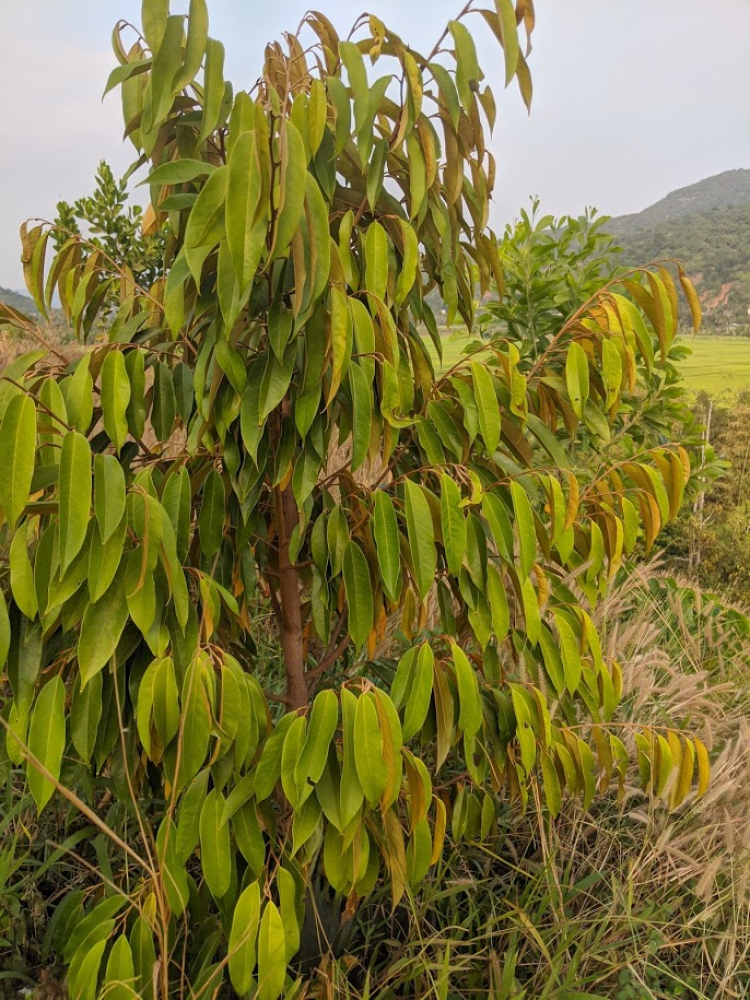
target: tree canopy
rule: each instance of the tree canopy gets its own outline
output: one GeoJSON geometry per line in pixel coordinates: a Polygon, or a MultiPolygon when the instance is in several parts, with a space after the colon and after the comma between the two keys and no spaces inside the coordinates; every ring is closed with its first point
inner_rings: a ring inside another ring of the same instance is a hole
{"type": "MultiPolygon", "coordinates": [[[[23,260],[28,287],[43,314],[55,295],[84,343],[100,319],[108,332],[75,362],[41,347],[3,372],[0,393],[0,503],[11,548],[0,617],[0,650],[13,694],[4,710],[9,758],[24,765],[40,811],[58,790],[112,835],[96,808],[96,781],[105,778],[138,826],[132,845],[113,835],[117,890],[88,909],[76,898],[64,951],[74,996],[92,995],[106,950],[106,984],[128,975],[150,997],[156,955],[160,995],[171,995],[179,951],[190,953],[196,994],[217,987],[227,972],[236,992],[274,1000],[293,978],[311,872],[319,870],[351,910],[384,878],[396,906],[440,859],[445,839],[490,837],[500,796],[522,808],[539,788],[552,818],[567,792],[588,806],[615,774],[623,781],[630,751],[612,720],[622,688],[619,666],[605,659],[589,611],[641,536],[647,548],[679,508],[691,463],[677,441],[631,449],[614,462],[575,462],[577,448],[602,457],[640,380],[664,362],[677,327],[677,283],[665,264],[596,284],[539,337],[520,342],[502,330],[476,344],[448,371],[433,365],[442,343],[426,296],[437,288],[452,321],[474,324],[477,294],[504,287],[502,250],[487,224],[496,166],[486,141],[496,116],[464,10],[426,55],[410,47],[375,16],[362,16],[345,40],[322,13],[308,13],[297,33],[267,47],[261,76],[251,91],[235,93],[223,74],[224,48],[208,34],[206,0],[191,0],[189,17],[171,14],[166,0],[144,0],[142,33],[121,22],[113,35],[118,64],[106,87],[121,89],[126,131],[151,189],[145,227],[167,227],[162,275],[144,288],[125,259],[77,233],[48,253],[59,232],[45,223],[23,227],[23,260]],[[283,683],[274,687],[262,648],[258,606],[269,607],[278,627],[283,683]],[[405,641],[398,656],[385,647],[395,623],[405,641]],[[205,914],[218,929],[207,945],[205,914]]],[[[709,772],[701,741],[649,729],[634,734],[643,785],[677,805],[709,772]]],[[[505,84],[516,80],[527,104],[532,89],[523,41],[535,27],[532,3],[502,0],[479,14],[502,48],[505,84]]],[[[0,305],[0,319],[30,330],[33,321],[0,305]]],[[[681,271],[678,276],[697,322],[696,292],[681,271]]]]}

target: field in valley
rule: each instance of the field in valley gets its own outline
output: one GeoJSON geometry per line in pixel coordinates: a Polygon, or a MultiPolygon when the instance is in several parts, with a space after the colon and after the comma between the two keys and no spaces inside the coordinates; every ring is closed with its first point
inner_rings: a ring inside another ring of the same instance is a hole
{"type": "MultiPolygon", "coordinates": [[[[680,343],[690,348],[692,354],[680,364],[690,393],[708,392],[716,401],[732,402],[743,390],[750,389],[750,339],[700,336],[696,337],[689,336],[681,339],[680,343]]],[[[443,370],[449,368],[460,359],[467,337],[462,330],[444,335],[443,370]]]]}

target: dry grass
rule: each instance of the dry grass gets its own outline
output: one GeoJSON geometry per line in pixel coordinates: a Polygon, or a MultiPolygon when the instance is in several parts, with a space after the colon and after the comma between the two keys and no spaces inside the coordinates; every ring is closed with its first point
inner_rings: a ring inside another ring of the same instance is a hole
{"type": "MultiPolygon", "coordinates": [[[[460,844],[399,919],[390,915],[388,899],[366,907],[360,917],[361,944],[353,949],[363,967],[370,970],[373,996],[483,998],[498,1000],[568,1000],[572,997],[621,1000],[740,1000],[750,993],[750,636],[740,616],[684,585],[673,584],[653,565],[627,575],[595,612],[606,654],[618,659],[623,669],[624,693],[618,723],[678,727],[702,737],[712,749],[712,782],[705,797],[692,796],[673,813],[631,784],[621,805],[612,797],[600,799],[589,813],[570,800],[551,827],[538,804],[523,817],[508,809],[501,817],[504,835],[499,844],[479,850],[460,844]]],[[[332,996],[359,996],[342,968],[328,973],[341,984],[332,996]]]]}

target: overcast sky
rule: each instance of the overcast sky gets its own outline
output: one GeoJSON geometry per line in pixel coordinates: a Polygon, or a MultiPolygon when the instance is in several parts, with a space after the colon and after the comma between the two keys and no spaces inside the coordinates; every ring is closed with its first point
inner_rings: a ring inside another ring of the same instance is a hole
{"type": "MultiPolygon", "coordinates": [[[[611,215],[637,211],[677,188],[722,171],[750,165],[750,0],[536,0],[537,26],[530,63],[536,92],[531,117],[527,117],[515,85],[501,96],[493,148],[500,166],[492,222],[498,228],[533,194],[540,195],[545,211],[575,214],[590,204],[611,215]]],[[[139,21],[140,0],[2,0],[3,51],[0,68],[0,286],[23,288],[17,228],[27,216],[53,218],[58,199],[72,200],[90,191],[98,160],[105,158],[121,174],[132,159],[133,147],[123,141],[118,94],[99,100],[108,74],[114,64],[109,33],[118,17],[139,21]]],[[[296,28],[309,3],[304,0],[209,0],[212,35],[227,44],[227,76],[239,87],[249,86],[256,79],[265,42],[296,28]]],[[[367,5],[417,49],[428,50],[446,22],[461,7],[461,0],[373,0],[367,5]]],[[[500,91],[499,50],[478,17],[480,59],[490,82],[500,91]]],[[[316,0],[315,5],[346,32],[361,5],[348,0],[316,0]]],[[[186,10],[188,0],[172,0],[173,13],[186,10]]]]}

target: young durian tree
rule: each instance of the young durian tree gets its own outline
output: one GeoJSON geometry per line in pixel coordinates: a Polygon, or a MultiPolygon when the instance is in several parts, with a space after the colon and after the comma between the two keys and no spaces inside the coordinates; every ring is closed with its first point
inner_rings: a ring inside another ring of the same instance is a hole
{"type": "MultiPolygon", "coordinates": [[[[448,316],[472,328],[476,297],[502,285],[502,263],[488,219],[496,165],[486,143],[496,112],[467,23],[477,13],[500,45],[494,74],[532,99],[524,36],[535,26],[531,0],[497,0],[491,10],[468,4],[427,54],[412,48],[374,16],[362,16],[343,40],[325,16],[311,12],[283,44],[269,44],[256,86],[236,94],[223,75],[224,47],[208,35],[206,0],[191,0],[189,15],[170,13],[168,0],[144,0],[142,33],[121,22],[113,33],[117,66],[106,88],[121,90],[126,130],[151,191],[145,229],[168,227],[162,277],[144,289],[121,262],[76,233],[49,255],[58,234],[45,222],[23,228],[26,284],[43,314],[56,298],[87,349],[74,361],[43,344],[3,371],[0,392],[0,505],[10,550],[0,610],[0,655],[9,681],[3,713],[9,759],[24,767],[39,811],[61,794],[113,836],[104,898],[73,893],[61,905],[53,939],[68,966],[71,997],[107,994],[171,997],[187,977],[195,995],[213,995],[228,978],[237,994],[272,1000],[293,987],[305,904],[313,872],[347,900],[345,913],[385,880],[397,905],[440,859],[445,839],[489,839],[501,798],[522,808],[538,787],[553,818],[567,794],[588,804],[628,763],[628,748],[611,722],[621,689],[618,665],[604,660],[588,611],[643,534],[647,546],[679,507],[690,463],[675,444],[576,471],[575,441],[596,452],[617,428],[621,403],[677,330],[677,293],[668,269],[631,273],[628,285],[606,285],[556,329],[532,365],[503,336],[477,344],[448,371],[441,364],[441,337],[431,303],[436,292],[448,316]],[[105,825],[97,782],[103,779],[130,817],[122,837],[105,825]],[[268,661],[268,626],[257,609],[269,608],[278,628],[283,684],[268,661]],[[409,647],[396,665],[386,654],[394,620],[409,647]]],[[[671,733],[636,733],[643,785],[677,805],[708,774],[704,746],[671,733]]],[[[0,306],[3,322],[33,332],[32,320],[0,306]]]]}

